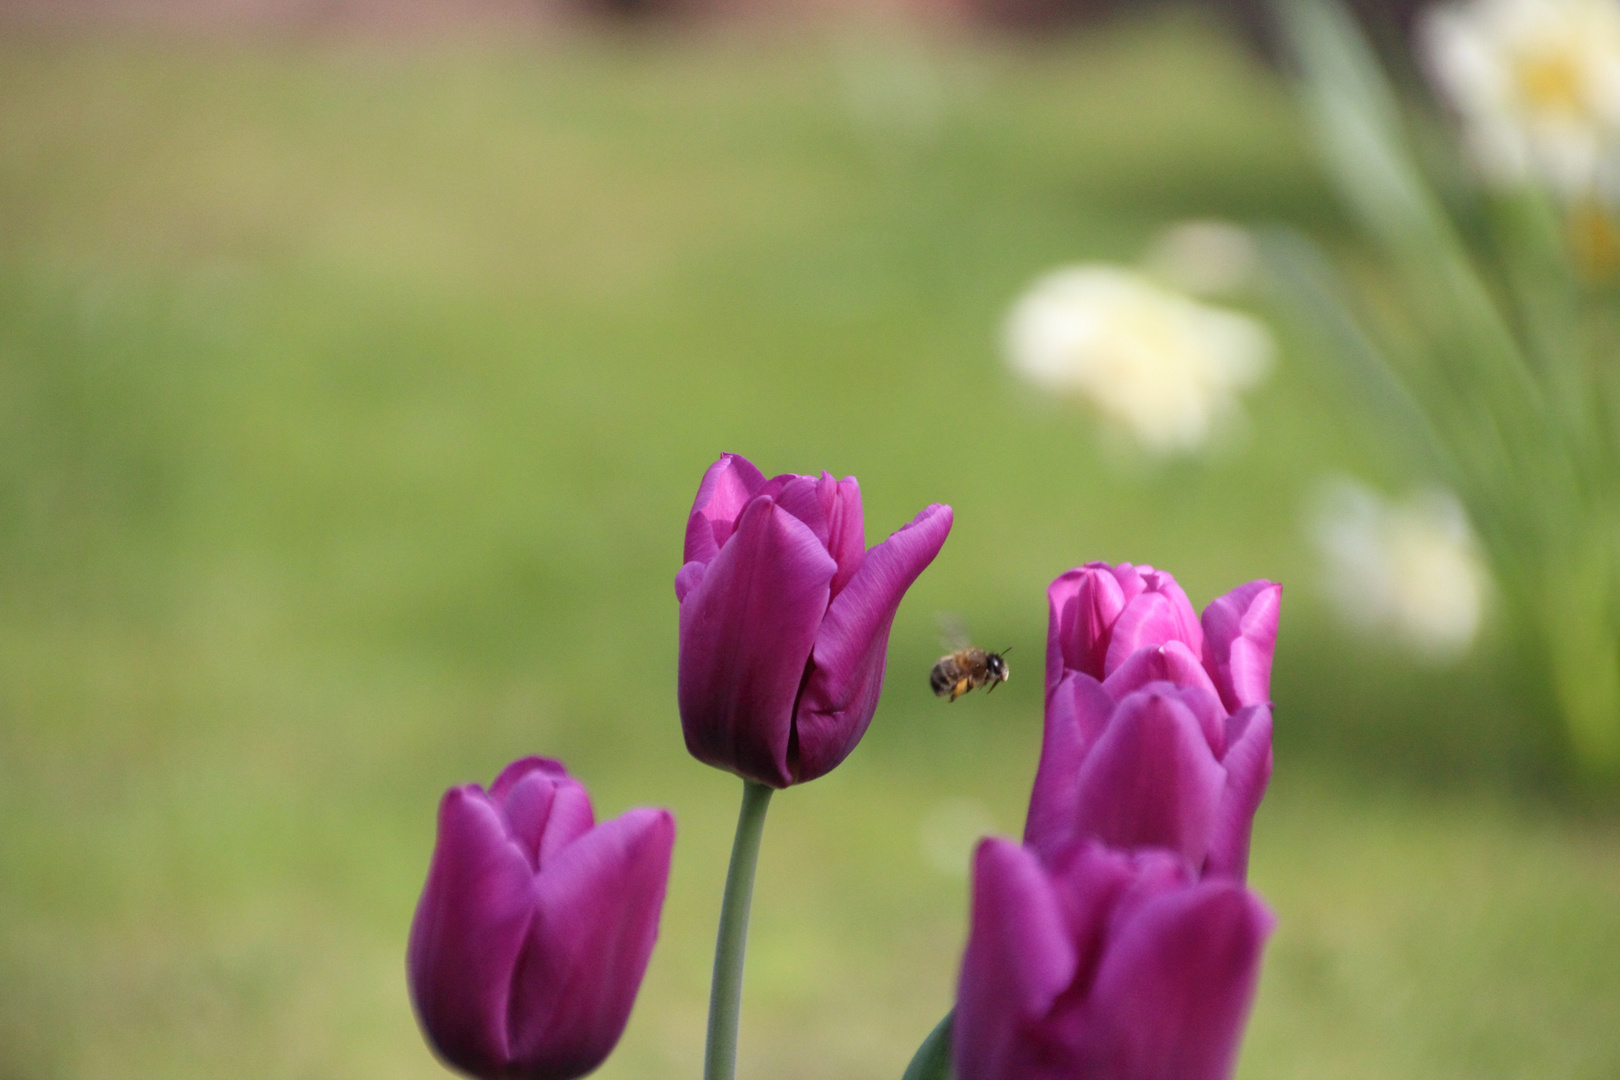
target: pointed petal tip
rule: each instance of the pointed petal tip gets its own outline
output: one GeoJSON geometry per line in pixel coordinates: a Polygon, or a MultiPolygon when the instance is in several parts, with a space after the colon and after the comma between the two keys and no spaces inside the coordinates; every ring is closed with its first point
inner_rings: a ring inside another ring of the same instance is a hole
{"type": "Polygon", "coordinates": [[[648,838],[671,848],[673,844],[676,832],[676,820],[672,811],[661,807],[635,807],[624,812],[619,819],[625,822],[624,828],[635,836],[648,838]]]}
{"type": "Polygon", "coordinates": [[[571,779],[564,765],[558,760],[531,755],[516,760],[508,765],[499,773],[489,789],[489,793],[496,798],[502,798],[519,781],[531,772],[540,771],[556,779],[571,779]]]}
{"type": "Polygon", "coordinates": [[[1084,761],[1075,780],[1076,836],[1092,836],[1116,848],[1162,847],[1177,851],[1198,867],[1204,863],[1217,822],[1227,775],[1211,750],[1205,723],[1184,695],[1196,694],[1160,683],[1134,693],[1121,702],[1084,761]]]}
{"type": "Polygon", "coordinates": [[[747,504],[765,483],[764,477],[754,465],[740,455],[724,452],[705,472],[698,487],[687,522],[683,560],[708,562],[732,532],[732,526],[747,504]]]}

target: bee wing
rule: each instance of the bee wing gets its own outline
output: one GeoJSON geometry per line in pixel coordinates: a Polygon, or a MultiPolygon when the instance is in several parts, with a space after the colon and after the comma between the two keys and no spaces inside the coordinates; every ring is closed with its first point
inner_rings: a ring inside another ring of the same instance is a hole
{"type": "Polygon", "coordinates": [[[951,652],[971,647],[971,639],[964,621],[954,613],[941,611],[936,613],[936,620],[942,644],[951,652]]]}

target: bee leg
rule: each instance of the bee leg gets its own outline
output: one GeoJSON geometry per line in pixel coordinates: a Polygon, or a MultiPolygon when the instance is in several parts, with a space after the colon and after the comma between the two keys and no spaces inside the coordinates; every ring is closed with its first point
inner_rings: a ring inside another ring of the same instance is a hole
{"type": "Polygon", "coordinates": [[[951,700],[953,703],[959,697],[967,692],[970,688],[968,679],[964,678],[956,683],[952,689],[951,700]]]}

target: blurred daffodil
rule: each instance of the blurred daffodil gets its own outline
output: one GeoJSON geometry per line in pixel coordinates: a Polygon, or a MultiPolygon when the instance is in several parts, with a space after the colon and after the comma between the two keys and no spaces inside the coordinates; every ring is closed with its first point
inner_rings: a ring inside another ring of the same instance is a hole
{"type": "Polygon", "coordinates": [[[1133,271],[1109,265],[1087,264],[1060,269],[1040,278],[1014,306],[1006,326],[1005,345],[1010,365],[1034,384],[1052,392],[1085,399],[1107,419],[1130,432],[1147,451],[1165,455],[1195,451],[1205,444],[1222,419],[1238,414],[1238,393],[1260,382],[1269,365],[1274,346],[1267,328],[1248,316],[1204,304],[1166,288],[1133,271]]]}
{"type": "Polygon", "coordinates": [[[1311,526],[1325,562],[1327,591],[1346,621],[1367,632],[1390,631],[1425,658],[1442,661],[1459,658],[1471,646],[1481,624],[1489,583],[1488,573],[1463,509],[1454,497],[1442,490],[1425,490],[1394,504],[1356,481],[1340,479],[1323,487],[1311,526]]]}
{"type": "Polygon", "coordinates": [[[1612,0],[1473,0],[1434,8],[1420,25],[1420,41],[1431,77],[1462,118],[1468,143],[1478,165],[1489,179],[1504,184],[1538,181],[1568,201],[1615,191],[1620,147],[1620,4],[1612,0]]]}

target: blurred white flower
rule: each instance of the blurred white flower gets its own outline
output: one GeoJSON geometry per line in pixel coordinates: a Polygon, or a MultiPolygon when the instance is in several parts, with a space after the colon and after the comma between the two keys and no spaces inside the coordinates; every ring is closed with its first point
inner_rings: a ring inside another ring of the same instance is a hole
{"type": "Polygon", "coordinates": [[[1419,26],[1419,42],[1431,77],[1463,118],[1467,140],[1480,169],[1493,181],[1513,184],[1535,178],[1567,199],[1613,191],[1617,180],[1617,152],[1620,148],[1620,4],[1613,0],[1473,0],[1431,9],[1419,26]]]}
{"type": "Polygon", "coordinates": [[[1441,661],[1458,658],[1471,646],[1481,623],[1490,577],[1462,507],[1448,491],[1422,490],[1402,503],[1391,503],[1358,482],[1342,479],[1326,484],[1319,494],[1312,527],[1326,566],[1325,588],[1348,623],[1366,632],[1391,631],[1420,654],[1441,661]]]}
{"type": "Polygon", "coordinates": [[[1216,220],[1190,220],[1172,224],[1163,229],[1151,244],[1144,258],[1144,268],[1159,281],[1195,296],[1215,296],[1239,291],[1251,282],[1258,268],[1259,254],[1253,238],[1247,229],[1234,223],[1216,220]]]}
{"type": "Polygon", "coordinates": [[[1269,366],[1274,344],[1267,328],[1251,317],[1203,304],[1160,286],[1136,272],[1109,265],[1091,264],[1063,268],[1040,278],[1014,306],[1006,326],[1005,341],[1009,362],[1019,373],[1046,390],[1087,399],[1108,419],[1129,431],[1149,451],[1164,454],[1196,450],[1206,442],[1220,419],[1239,414],[1237,393],[1259,382],[1269,366]]]}
{"type": "Polygon", "coordinates": [[[919,824],[919,846],[925,863],[941,873],[956,877],[966,877],[973,852],[980,838],[995,831],[994,821],[989,811],[982,803],[969,799],[955,798],[942,800],[934,805],[919,824]]]}

